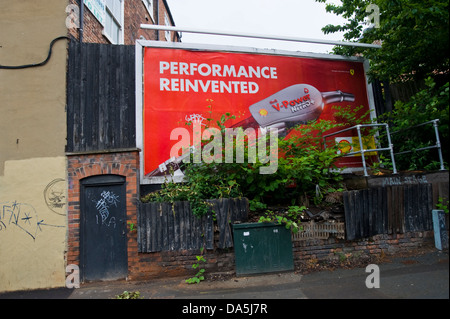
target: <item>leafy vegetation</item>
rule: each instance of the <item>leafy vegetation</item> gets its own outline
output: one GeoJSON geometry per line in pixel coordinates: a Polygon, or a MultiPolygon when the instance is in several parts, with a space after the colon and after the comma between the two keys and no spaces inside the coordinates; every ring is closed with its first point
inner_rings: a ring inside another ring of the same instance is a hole
{"type": "MultiPolygon", "coordinates": [[[[392,135],[392,141],[394,145],[396,153],[437,145],[433,124],[429,124],[415,129],[408,129],[414,126],[423,123],[436,119],[439,120],[438,126],[444,161],[448,163],[449,157],[448,148],[444,146],[450,142],[449,133],[449,82],[441,87],[437,87],[433,79],[430,77],[425,80],[426,88],[413,95],[408,102],[396,101],[394,110],[379,117],[380,121],[389,123],[392,132],[398,131],[400,133],[392,135]]],[[[414,152],[403,155],[397,155],[395,159],[397,166],[401,169],[415,170],[420,169],[435,170],[440,168],[439,160],[436,149],[431,149],[426,151],[414,152]]]]}
{"type": "Polygon", "coordinates": [[[443,210],[447,215],[449,212],[448,203],[448,199],[442,198],[444,197],[439,197],[438,202],[436,205],[436,208],[439,210],[443,210]]]}
{"type": "Polygon", "coordinates": [[[132,292],[126,291],[122,292],[124,293],[115,296],[115,299],[142,299],[142,298],[139,291],[132,292]]]}
{"type": "Polygon", "coordinates": [[[340,16],[347,20],[343,25],[328,25],[321,29],[326,34],[338,32],[344,32],[343,36],[346,41],[369,43],[382,43],[381,49],[373,49],[337,46],[333,49],[335,54],[351,56],[357,54],[362,55],[370,61],[371,67],[371,75],[379,79],[393,82],[402,81],[407,79],[422,80],[433,74],[449,72],[449,0],[443,0],[343,0],[337,5],[335,1],[321,0],[315,0],[326,4],[326,11],[340,16]],[[374,9],[374,4],[379,11],[379,17],[374,9]],[[370,28],[367,22],[371,17],[372,21],[370,28]],[[378,26],[373,22],[379,22],[378,26]]]}
{"type": "MultiPolygon", "coordinates": [[[[414,125],[438,119],[441,145],[447,145],[449,141],[448,127],[449,115],[449,87],[448,78],[450,70],[449,57],[449,0],[397,0],[393,1],[381,0],[343,0],[338,4],[334,1],[316,0],[316,2],[325,3],[327,12],[333,13],[344,18],[346,22],[340,25],[328,25],[321,29],[325,34],[343,32],[344,40],[352,42],[375,43],[381,44],[381,49],[335,46],[332,53],[349,56],[358,55],[367,59],[370,63],[370,77],[391,83],[413,81],[419,86],[425,85],[422,89],[405,101],[396,101],[392,112],[379,116],[379,121],[389,123],[391,132],[403,130],[405,134],[395,134],[393,141],[396,153],[436,145],[434,130],[431,126],[404,131],[414,125]]],[[[403,170],[426,169],[430,170],[439,168],[436,150],[414,152],[396,156],[396,164],[403,170]]],[[[444,161],[449,162],[448,148],[443,148],[444,161]]]]}
{"type": "MultiPolygon", "coordinates": [[[[197,255],[199,256],[196,256],[197,262],[192,265],[193,270],[194,269],[198,269],[197,273],[192,277],[185,280],[186,283],[193,284],[197,284],[204,280],[205,279],[204,275],[205,271],[205,268],[200,268],[201,265],[205,263],[206,263],[206,259],[201,255],[197,255]]],[[[203,253],[203,247],[201,250],[201,253],[203,253]]]]}
{"type": "MultiPolygon", "coordinates": [[[[327,194],[342,190],[342,177],[339,171],[335,166],[335,162],[340,156],[337,151],[339,147],[332,141],[325,146],[323,136],[329,131],[343,127],[344,124],[333,121],[318,120],[294,127],[286,137],[278,139],[278,150],[279,154],[277,170],[274,174],[260,174],[260,168],[265,164],[260,161],[260,155],[254,160],[249,160],[249,148],[256,146],[248,144],[253,142],[245,135],[243,141],[234,141],[232,147],[232,154],[236,154],[239,143],[243,143],[244,160],[240,163],[235,160],[229,163],[219,160],[208,163],[185,163],[183,169],[187,180],[183,183],[165,182],[160,191],[148,194],[142,198],[142,202],[155,201],[162,202],[189,201],[194,214],[200,217],[210,210],[207,200],[212,198],[235,197],[243,196],[250,199],[250,210],[264,209],[271,204],[283,204],[295,207],[300,207],[307,203],[320,204],[327,194]]],[[[358,109],[350,112],[349,108],[341,108],[336,111],[340,121],[344,118],[350,123],[354,122],[358,123],[366,118],[366,114],[357,116],[358,109]]],[[[225,114],[213,124],[225,135],[226,122],[236,117],[230,114],[225,114]]],[[[208,119],[208,127],[212,126],[212,120],[208,119]]],[[[203,146],[212,140],[203,140],[203,146]]],[[[222,144],[222,149],[230,146],[222,144]]],[[[295,225],[291,223],[292,229],[296,229],[295,225]]],[[[270,153],[269,148],[265,150],[270,153]]]]}
{"type": "Polygon", "coordinates": [[[306,206],[289,206],[287,211],[283,216],[270,210],[267,210],[264,216],[261,216],[258,222],[262,223],[263,222],[275,222],[279,224],[284,224],[287,230],[288,228],[293,234],[298,233],[302,228],[300,224],[301,223],[301,219],[304,215],[304,211],[307,209],[306,206]]]}

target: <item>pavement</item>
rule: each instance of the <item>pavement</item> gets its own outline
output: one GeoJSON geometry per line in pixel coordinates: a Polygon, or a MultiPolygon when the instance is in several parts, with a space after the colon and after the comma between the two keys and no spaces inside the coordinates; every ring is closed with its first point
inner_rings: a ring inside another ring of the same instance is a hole
{"type": "MultiPolygon", "coordinates": [[[[185,278],[168,278],[142,282],[122,281],[101,282],[81,284],[81,288],[75,289],[61,288],[40,290],[11,292],[0,294],[0,299],[112,299],[125,291],[134,292],[138,291],[142,299],[158,300],[164,304],[169,300],[179,300],[179,307],[189,307],[181,309],[191,312],[203,310],[194,306],[199,302],[208,300],[209,304],[215,300],[221,304],[226,300],[229,304],[227,310],[236,310],[235,306],[229,306],[238,304],[244,300],[250,300],[260,303],[270,299],[280,300],[309,299],[449,299],[449,261],[448,250],[440,251],[436,249],[430,249],[425,252],[404,256],[390,256],[378,264],[378,270],[370,270],[363,267],[349,269],[339,268],[332,271],[328,270],[317,271],[305,274],[290,272],[265,274],[241,277],[229,276],[224,280],[205,280],[198,284],[185,284],[185,278]],[[371,286],[376,285],[377,281],[373,277],[379,273],[379,287],[370,288],[366,287],[366,280],[371,286]]],[[[224,306],[218,310],[226,311],[224,306]]]]}

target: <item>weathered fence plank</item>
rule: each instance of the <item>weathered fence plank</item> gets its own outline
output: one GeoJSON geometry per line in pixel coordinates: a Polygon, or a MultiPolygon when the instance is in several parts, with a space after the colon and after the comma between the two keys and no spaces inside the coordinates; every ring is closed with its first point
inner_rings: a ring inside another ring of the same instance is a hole
{"type": "Polygon", "coordinates": [[[247,220],[248,212],[248,200],[244,198],[236,199],[222,199],[210,200],[211,208],[209,212],[204,216],[200,218],[194,216],[191,210],[189,202],[175,202],[173,205],[169,203],[140,203],[139,207],[138,226],[138,246],[140,252],[148,252],[199,249],[203,247],[210,249],[214,248],[214,219],[213,215],[215,214],[219,233],[219,239],[217,243],[217,248],[228,248],[233,246],[232,233],[230,225],[231,222],[247,220]]]}
{"type": "Polygon", "coordinates": [[[405,209],[404,202],[404,197],[403,186],[387,186],[385,188],[387,192],[387,198],[386,198],[388,205],[387,207],[388,211],[388,233],[405,233],[404,227],[405,223],[404,222],[405,209]]]}
{"type": "Polygon", "coordinates": [[[229,222],[231,218],[230,200],[219,199],[215,201],[215,207],[218,229],[219,227],[219,248],[231,247],[232,245],[231,233],[231,229],[229,225],[229,222]]]}
{"type": "Polygon", "coordinates": [[[136,147],[135,130],[135,46],[113,45],[86,43],[81,44],[72,40],[69,45],[67,80],[67,152],[77,152],[120,149],[132,148],[136,147]]]}
{"type": "Polygon", "coordinates": [[[354,191],[348,191],[343,194],[343,199],[345,211],[345,215],[346,233],[347,239],[353,239],[356,237],[354,231],[354,222],[353,218],[355,214],[352,212],[354,211],[353,204],[353,195],[354,191]]]}
{"type": "Polygon", "coordinates": [[[379,234],[405,233],[403,232],[432,230],[431,212],[433,205],[432,184],[418,184],[416,185],[389,186],[349,191],[343,194],[345,214],[346,236],[348,240],[368,237],[379,234]]]}

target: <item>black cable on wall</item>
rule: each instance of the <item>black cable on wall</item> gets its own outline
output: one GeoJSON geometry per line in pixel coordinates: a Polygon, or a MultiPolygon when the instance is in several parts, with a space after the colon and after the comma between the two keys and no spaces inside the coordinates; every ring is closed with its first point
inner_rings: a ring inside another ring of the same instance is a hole
{"type": "Polygon", "coordinates": [[[50,59],[52,54],[52,49],[55,43],[56,42],[63,39],[70,39],[66,36],[62,36],[54,39],[50,44],[50,46],[47,58],[43,61],[39,63],[22,65],[14,66],[10,66],[0,65],[0,69],[8,69],[12,70],[17,69],[24,69],[33,67],[37,67],[45,65],[50,59]]]}

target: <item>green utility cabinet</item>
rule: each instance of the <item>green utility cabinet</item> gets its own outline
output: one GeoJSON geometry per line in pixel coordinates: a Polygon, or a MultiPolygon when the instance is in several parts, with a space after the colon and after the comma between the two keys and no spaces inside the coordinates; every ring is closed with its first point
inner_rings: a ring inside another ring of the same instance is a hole
{"type": "Polygon", "coordinates": [[[245,223],[241,224],[234,224],[233,229],[236,272],[236,276],[251,274],[267,273],[271,272],[288,271],[294,269],[292,247],[291,232],[282,225],[270,223],[245,223]]]}

